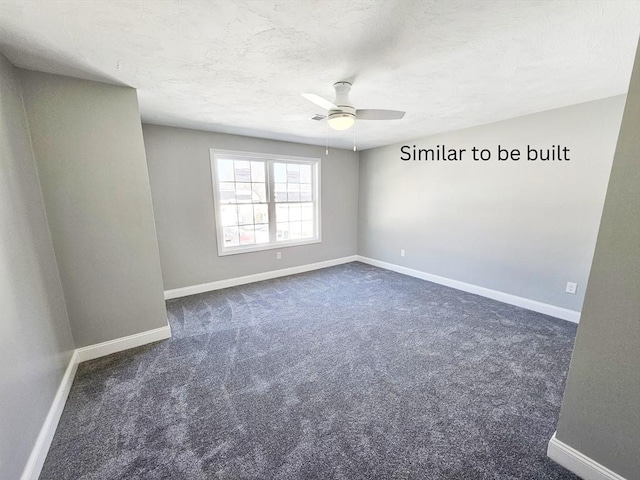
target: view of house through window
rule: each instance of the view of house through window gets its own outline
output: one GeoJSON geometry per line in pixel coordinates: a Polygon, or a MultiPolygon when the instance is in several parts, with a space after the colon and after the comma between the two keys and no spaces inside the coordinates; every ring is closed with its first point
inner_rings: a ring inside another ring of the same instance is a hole
{"type": "Polygon", "coordinates": [[[212,150],[211,155],[212,173],[216,211],[216,220],[219,254],[223,255],[320,241],[319,219],[319,159],[283,156],[264,155],[212,150]]]}

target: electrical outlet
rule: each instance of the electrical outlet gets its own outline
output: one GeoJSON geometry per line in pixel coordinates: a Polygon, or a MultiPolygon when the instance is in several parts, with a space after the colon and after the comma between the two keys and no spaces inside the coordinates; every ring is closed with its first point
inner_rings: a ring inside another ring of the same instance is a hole
{"type": "Polygon", "coordinates": [[[401,249],[400,251],[400,255],[401,257],[405,257],[405,249],[401,249]]]}
{"type": "Polygon", "coordinates": [[[276,255],[276,259],[279,260],[282,258],[282,252],[277,252],[276,255]]]}
{"type": "Polygon", "coordinates": [[[571,282],[567,282],[565,292],[568,293],[572,294],[576,294],[577,288],[577,283],[571,282]]]}

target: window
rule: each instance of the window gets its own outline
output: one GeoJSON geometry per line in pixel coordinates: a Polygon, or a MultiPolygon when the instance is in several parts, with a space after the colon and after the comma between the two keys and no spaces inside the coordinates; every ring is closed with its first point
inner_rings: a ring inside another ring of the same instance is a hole
{"type": "Polygon", "coordinates": [[[304,244],[320,242],[320,204],[319,193],[320,159],[217,150],[211,149],[211,161],[218,246],[219,256],[304,244]]]}

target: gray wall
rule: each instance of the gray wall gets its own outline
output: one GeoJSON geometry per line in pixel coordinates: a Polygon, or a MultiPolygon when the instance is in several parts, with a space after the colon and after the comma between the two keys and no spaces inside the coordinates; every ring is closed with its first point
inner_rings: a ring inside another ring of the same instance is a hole
{"type": "Polygon", "coordinates": [[[640,480],[640,233],[640,48],[637,54],[608,188],[580,325],[578,331],[557,431],[557,438],[629,480],[640,480]]]}
{"type": "Polygon", "coordinates": [[[144,124],[143,128],[160,251],[164,284],[166,290],[332,259],[356,254],[357,233],[358,154],[343,150],[330,150],[329,156],[324,156],[325,148],[263,139],[144,124]],[[276,260],[275,250],[271,250],[218,257],[217,253],[211,172],[209,152],[210,148],[317,157],[321,158],[322,244],[282,248],[282,260],[276,260]]]}
{"type": "Polygon", "coordinates": [[[526,151],[527,145],[545,147],[560,143],[571,149],[571,161],[562,163],[474,161],[469,157],[461,162],[405,162],[400,159],[400,144],[364,151],[360,156],[359,233],[358,254],[425,272],[577,311],[581,309],[624,103],[624,95],[496,123],[423,138],[403,143],[423,148],[445,145],[449,148],[467,148],[467,155],[472,147],[495,149],[498,144],[526,151]],[[577,295],[565,294],[566,281],[578,282],[577,295]],[[400,249],[406,249],[406,257],[400,257],[400,249]]]}
{"type": "Polygon", "coordinates": [[[52,238],[76,347],[93,344],[167,325],[157,241],[137,98],[135,89],[22,70],[23,95],[52,238]]]}
{"type": "Polygon", "coordinates": [[[39,184],[35,162],[32,153],[16,69],[0,54],[0,479],[19,479],[45,419],[73,350],[73,342],[39,184]]]}

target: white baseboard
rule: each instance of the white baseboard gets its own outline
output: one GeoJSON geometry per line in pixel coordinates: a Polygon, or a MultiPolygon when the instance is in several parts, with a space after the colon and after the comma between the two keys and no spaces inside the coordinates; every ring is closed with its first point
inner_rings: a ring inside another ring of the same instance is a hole
{"type": "Polygon", "coordinates": [[[417,270],[378,260],[362,256],[357,256],[357,260],[361,262],[421,279],[449,287],[478,295],[548,315],[575,323],[579,322],[581,312],[576,311],[517,296],[499,291],[431,274],[417,270]]]}
{"type": "Polygon", "coordinates": [[[169,325],[166,326],[132,335],[76,349],[75,353],[77,353],[78,363],[108,355],[114,353],[144,345],[161,340],[167,339],[171,337],[171,330],[169,325]]]}
{"type": "Polygon", "coordinates": [[[556,438],[556,433],[554,433],[548,444],[547,456],[559,464],[585,480],[625,480],[625,478],[607,468],[556,438]]]}
{"type": "Polygon", "coordinates": [[[74,379],[78,364],[77,357],[77,353],[74,351],[60,383],[51,406],[39,433],[26,465],[20,478],[22,480],[37,480],[39,476],[53,438],[74,379]]]}
{"type": "Polygon", "coordinates": [[[72,385],[79,363],[111,354],[171,337],[171,331],[169,325],[162,327],[98,344],[76,349],[73,353],[59,386],[55,396],[21,476],[19,480],[37,480],[40,474],[50,447],[72,385]]]}
{"type": "Polygon", "coordinates": [[[164,296],[165,300],[173,299],[235,286],[247,284],[271,279],[305,272],[353,262],[357,260],[357,255],[345,257],[315,263],[281,269],[228,279],[222,280],[196,285],[168,290],[164,291],[164,296]]]}

